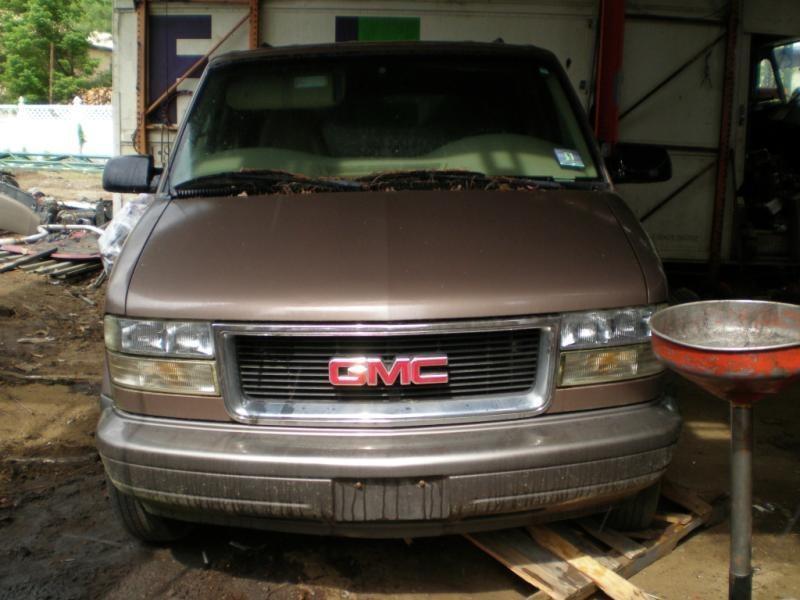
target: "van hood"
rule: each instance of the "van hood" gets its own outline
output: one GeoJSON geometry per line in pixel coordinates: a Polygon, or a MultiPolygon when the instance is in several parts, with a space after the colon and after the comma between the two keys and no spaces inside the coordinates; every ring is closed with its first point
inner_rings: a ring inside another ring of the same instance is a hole
{"type": "Polygon", "coordinates": [[[648,288],[633,243],[609,206],[612,195],[597,192],[542,190],[533,192],[439,191],[334,193],[181,199],[170,201],[145,243],[129,282],[125,311],[130,316],[229,321],[398,321],[513,316],[647,304],[648,288]]]}

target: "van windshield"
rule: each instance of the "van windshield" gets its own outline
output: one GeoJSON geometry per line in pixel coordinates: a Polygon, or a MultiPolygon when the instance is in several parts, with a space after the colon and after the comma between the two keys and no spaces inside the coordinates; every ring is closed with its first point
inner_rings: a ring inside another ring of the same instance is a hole
{"type": "Polygon", "coordinates": [[[195,179],[224,174],[266,170],[317,178],[353,179],[400,171],[428,172],[463,171],[489,176],[527,177],[559,182],[597,180],[598,172],[588,144],[558,75],[530,59],[465,57],[351,56],[298,61],[246,61],[213,68],[198,94],[175,152],[169,183],[174,187],[195,179]]]}

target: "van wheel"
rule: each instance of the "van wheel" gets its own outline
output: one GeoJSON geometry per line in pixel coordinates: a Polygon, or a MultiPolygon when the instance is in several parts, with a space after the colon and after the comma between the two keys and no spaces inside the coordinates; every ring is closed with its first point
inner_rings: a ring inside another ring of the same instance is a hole
{"type": "Polygon", "coordinates": [[[106,480],[109,498],[114,512],[123,525],[127,532],[141,541],[148,543],[160,543],[176,541],[186,536],[191,528],[190,524],[175,520],[164,518],[147,512],[141,502],[129,495],[121,492],[107,479],[106,480]]]}
{"type": "Polygon", "coordinates": [[[608,516],[605,521],[605,526],[621,531],[634,531],[646,529],[651,523],[656,512],[660,495],[661,482],[659,481],[610,509],[608,516]]]}

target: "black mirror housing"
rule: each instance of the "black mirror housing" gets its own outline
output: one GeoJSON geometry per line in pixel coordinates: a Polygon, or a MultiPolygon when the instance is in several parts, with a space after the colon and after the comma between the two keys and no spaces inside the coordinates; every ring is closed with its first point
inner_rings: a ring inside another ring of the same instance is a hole
{"type": "Polygon", "coordinates": [[[146,193],[153,191],[152,181],[155,174],[153,157],[148,155],[126,155],[109,159],[104,168],[102,184],[105,191],[125,193],[146,193]]]}
{"type": "Polygon", "coordinates": [[[611,178],[614,183],[650,183],[666,181],[672,178],[672,169],[670,156],[666,149],[656,145],[619,143],[615,146],[610,155],[606,158],[605,162],[611,178]]]}

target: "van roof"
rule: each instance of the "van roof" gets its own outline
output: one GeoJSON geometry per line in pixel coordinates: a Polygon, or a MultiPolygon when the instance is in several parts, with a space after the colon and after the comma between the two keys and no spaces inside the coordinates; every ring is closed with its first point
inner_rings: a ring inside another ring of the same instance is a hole
{"type": "Polygon", "coordinates": [[[554,53],[536,46],[509,44],[502,42],[426,42],[408,41],[386,42],[366,42],[356,41],[310,45],[293,45],[277,47],[265,47],[249,50],[228,52],[212,59],[209,63],[209,69],[228,64],[256,60],[284,59],[359,56],[454,56],[465,57],[489,56],[537,59],[546,63],[558,63],[554,53]]]}

